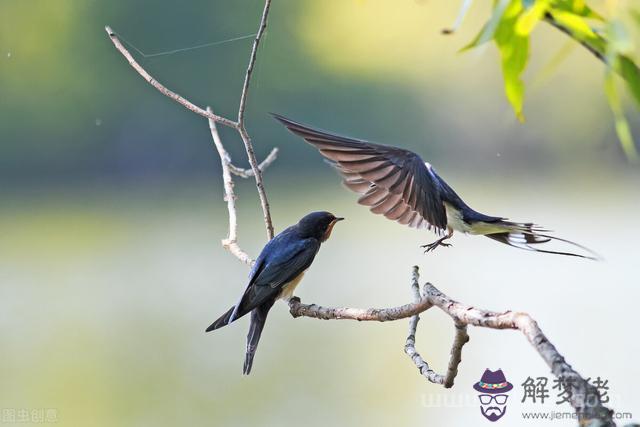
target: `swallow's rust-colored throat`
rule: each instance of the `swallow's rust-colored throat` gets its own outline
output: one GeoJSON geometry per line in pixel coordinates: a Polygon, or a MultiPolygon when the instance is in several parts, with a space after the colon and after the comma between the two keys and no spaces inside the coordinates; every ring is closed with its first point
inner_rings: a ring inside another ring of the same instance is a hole
{"type": "Polygon", "coordinates": [[[329,225],[322,238],[321,241],[324,242],[329,239],[329,238],[336,223],[344,219],[345,218],[335,218],[329,225]]]}

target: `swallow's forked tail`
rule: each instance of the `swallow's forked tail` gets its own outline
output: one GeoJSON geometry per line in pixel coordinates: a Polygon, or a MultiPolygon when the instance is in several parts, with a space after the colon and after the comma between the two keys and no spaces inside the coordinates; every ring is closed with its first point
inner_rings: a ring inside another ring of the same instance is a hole
{"type": "Polygon", "coordinates": [[[550,231],[531,223],[519,223],[502,220],[495,224],[504,227],[505,231],[488,234],[485,236],[492,239],[516,248],[544,253],[556,254],[584,258],[594,260],[602,260],[602,257],[592,250],[577,243],[564,239],[546,234],[550,231]],[[553,241],[562,242],[578,248],[589,254],[581,254],[572,252],[543,249],[533,246],[547,243],[553,241]]]}
{"type": "Polygon", "coordinates": [[[265,324],[268,313],[275,301],[275,299],[264,303],[251,311],[251,315],[250,328],[247,337],[247,342],[245,360],[243,368],[243,374],[248,375],[250,374],[254,358],[263,328],[265,324]]]}
{"type": "Polygon", "coordinates": [[[233,314],[237,306],[233,306],[208,327],[207,326],[206,333],[220,328],[227,325],[238,318],[233,314]]]}

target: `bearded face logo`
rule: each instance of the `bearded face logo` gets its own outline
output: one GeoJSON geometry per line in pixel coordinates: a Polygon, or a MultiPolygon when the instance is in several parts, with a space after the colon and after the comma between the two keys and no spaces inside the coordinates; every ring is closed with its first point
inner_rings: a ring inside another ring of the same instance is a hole
{"type": "Polygon", "coordinates": [[[479,392],[480,410],[483,416],[490,421],[495,422],[505,415],[506,411],[506,405],[508,398],[508,393],[514,386],[506,380],[502,370],[492,371],[486,369],[480,381],[473,385],[474,389],[479,392]]]}

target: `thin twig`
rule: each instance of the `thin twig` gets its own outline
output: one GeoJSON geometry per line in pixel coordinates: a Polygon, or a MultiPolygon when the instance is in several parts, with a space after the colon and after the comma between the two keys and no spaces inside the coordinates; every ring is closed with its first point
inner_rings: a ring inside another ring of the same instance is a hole
{"type": "MultiPolygon", "coordinates": [[[[225,194],[224,199],[227,203],[229,227],[228,235],[227,239],[222,239],[222,245],[237,258],[241,261],[247,264],[251,264],[253,260],[245,251],[241,249],[237,242],[237,218],[235,201],[236,197],[234,191],[234,185],[230,170],[231,166],[231,159],[228,153],[225,149],[220,138],[215,121],[209,118],[209,124],[212,137],[220,158],[221,164],[224,188],[225,194]]],[[[207,112],[213,114],[209,106],[207,112]]]]}
{"type": "Polygon", "coordinates": [[[269,204],[263,182],[262,174],[255,156],[251,139],[245,127],[245,112],[251,79],[257,56],[258,47],[266,29],[271,0],[266,0],[260,22],[260,26],[257,34],[254,40],[250,57],[246,72],[239,104],[237,127],[239,133],[243,141],[250,165],[253,172],[263,212],[263,214],[268,240],[272,239],[274,235],[274,231],[271,217],[269,204]]]}
{"type": "MultiPolygon", "coordinates": [[[[417,326],[420,319],[418,314],[416,314],[411,317],[409,324],[409,332],[406,341],[404,351],[409,356],[416,366],[421,375],[431,382],[437,384],[444,384],[444,377],[440,374],[436,373],[422,357],[417,351],[415,347],[416,343],[416,336],[417,326]]],[[[414,297],[414,301],[417,303],[423,299],[420,293],[419,276],[418,269],[412,270],[411,286],[414,297]]],[[[427,309],[431,307],[431,303],[427,309]]]]}
{"type": "MultiPolygon", "coordinates": [[[[466,325],[459,322],[454,322],[456,331],[454,341],[452,345],[449,364],[446,375],[442,375],[435,372],[421,356],[415,348],[416,340],[415,336],[420,315],[416,314],[410,318],[409,334],[406,341],[405,348],[405,352],[412,360],[421,374],[431,382],[436,384],[440,384],[447,388],[451,388],[458,373],[458,366],[461,361],[461,354],[463,346],[469,341],[466,325]]],[[[412,273],[411,286],[415,301],[418,302],[424,299],[429,300],[427,295],[421,295],[419,283],[419,272],[417,267],[413,267],[412,273]]]]}
{"type": "Polygon", "coordinates": [[[607,61],[603,52],[599,51],[596,47],[590,44],[584,40],[582,40],[575,36],[573,32],[568,28],[563,25],[555,19],[551,13],[547,12],[544,16],[544,21],[565,34],[580,44],[585,48],[598,59],[607,65],[607,61]]]}
{"type": "MultiPolygon", "coordinates": [[[[290,311],[294,317],[303,316],[328,320],[333,319],[345,319],[375,321],[384,321],[412,317],[407,343],[414,351],[410,356],[423,375],[432,382],[445,385],[453,384],[461,358],[461,351],[468,338],[465,328],[469,325],[494,329],[515,329],[521,332],[547,364],[558,379],[572,384],[574,392],[569,400],[583,426],[592,421],[599,422],[598,426],[615,426],[612,416],[612,411],[602,404],[597,389],[580,376],[566,361],[544,334],[536,322],[526,313],[508,311],[499,313],[476,308],[459,303],[444,294],[431,284],[427,283],[423,288],[422,297],[415,303],[393,308],[373,309],[341,308],[331,308],[310,304],[302,304],[298,298],[293,298],[289,301],[290,311]],[[457,328],[446,378],[434,373],[415,351],[415,331],[417,327],[417,314],[427,310],[433,306],[438,307],[452,318],[457,328]]],[[[414,267],[412,286],[417,283],[418,267],[414,267]]]]}
{"type": "Polygon", "coordinates": [[[247,99],[248,97],[250,82],[257,57],[257,53],[259,45],[267,26],[267,21],[271,3],[271,0],[266,0],[261,17],[259,29],[256,35],[253,43],[249,61],[245,75],[239,106],[237,122],[239,126],[243,126],[247,99]]]}
{"type": "MultiPolygon", "coordinates": [[[[259,168],[262,173],[277,159],[277,157],[279,150],[276,146],[272,150],[264,160],[260,163],[259,168]]],[[[229,168],[231,173],[237,176],[244,178],[249,178],[254,176],[253,170],[249,169],[241,168],[229,163],[229,168]]]]}
{"type": "Polygon", "coordinates": [[[458,371],[458,367],[461,362],[462,348],[470,340],[467,330],[467,325],[459,322],[454,322],[455,330],[455,335],[451,350],[449,364],[448,363],[447,373],[444,379],[443,386],[446,388],[451,388],[454,384],[455,377],[457,376],[458,371]]]}
{"type": "Polygon", "coordinates": [[[427,299],[423,299],[418,302],[391,308],[375,309],[377,308],[364,309],[340,307],[342,308],[331,308],[319,306],[315,304],[303,304],[298,297],[293,297],[289,301],[290,314],[294,317],[308,317],[327,320],[347,320],[370,321],[377,321],[381,322],[398,320],[410,317],[425,311],[432,306],[431,302],[427,299]]]}
{"type": "Polygon", "coordinates": [[[146,81],[163,94],[182,105],[186,108],[206,118],[229,127],[237,128],[238,124],[230,119],[210,113],[176,93],[168,89],[154,78],[136,61],[128,50],[124,46],[113,30],[107,25],[105,29],[116,49],[126,58],[129,63],[146,81]]]}
{"type": "MultiPolygon", "coordinates": [[[[251,79],[257,56],[258,47],[266,29],[271,0],[266,0],[260,22],[260,26],[254,40],[240,98],[238,113],[238,120],[234,121],[215,114],[209,108],[205,110],[167,88],[150,75],[133,57],[120,40],[115,32],[107,25],[105,29],[116,49],[126,58],[129,63],[146,81],[163,94],[182,105],[186,108],[208,119],[216,147],[220,155],[223,166],[223,170],[244,177],[254,176],[263,214],[264,221],[268,239],[273,238],[274,233],[269,204],[263,182],[262,171],[268,167],[276,158],[278,151],[275,147],[262,163],[258,164],[250,137],[245,126],[245,112],[251,79]],[[222,144],[218,145],[216,138],[220,140],[215,123],[219,123],[236,129],[242,139],[251,169],[251,171],[234,166],[222,144]],[[211,120],[215,124],[211,127],[211,120]]],[[[237,227],[231,227],[236,223],[235,214],[235,204],[230,205],[227,199],[230,215],[229,220],[230,224],[229,237],[223,243],[228,249],[242,261],[247,262],[251,258],[238,247],[236,239],[237,227]]],[[[225,189],[228,199],[232,198],[229,194],[233,195],[233,182],[225,179],[225,189]],[[229,181],[232,185],[227,188],[229,181]],[[228,193],[229,187],[232,192],[228,193]]]]}
{"type": "Polygon", "coordinates": [[[263,218],[267,233],[268,240],[272,239],[274,235],[274,230],[271,216],[269,203],[264,186],[262,173],[257,162],[250,137],[245,128],[242,126],[237,129],[243,141],[248,158],[254,177],[263,213],[263,218]]]}

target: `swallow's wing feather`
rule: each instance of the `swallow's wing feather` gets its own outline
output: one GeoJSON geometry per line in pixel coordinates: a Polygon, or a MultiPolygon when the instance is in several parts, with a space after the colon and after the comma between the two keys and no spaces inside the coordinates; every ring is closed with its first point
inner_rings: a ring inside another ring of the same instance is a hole
{"type": "Polygon", "coordinates": [[[308,238],[306,239],[299,239],[293,242],[288,243],[285,247],[280,249],[276,255],[269,258],[265,267],[257,276],[254,282],[254,286],[264,286],[280,291],[282,286],[290,282],[306,270],[312,263],[320,247],[320,242],[314,238],[308,238]]]}
{"type": "Polygon", "coordinates": [[[349,189],[364,195],[358,200],[361,204],[369,206],[371,211],[412,227],[435,229],[437,233],[445,230],[447,222],[446,212],[441,192],[440,180],[416,153],[403,149],[335,135],[300,124],[278,115],[273,115],[293,133],[303,138],[318,149],[339,171],[343,175],[345,184],[349,189]]]}
{"type": "Polygon", "coordinates": [[[241,299],[235,307],[235,312],[230,321],[232,321],[244,315],[264,303],[268,299],[277,297],[283,287],[302,273],[311,265],[320,247],[320,242],[315,238],[301,239],[291,233],[283,232],[270,241],[265,247],[254,265],[249,283],[241,299]]]}

